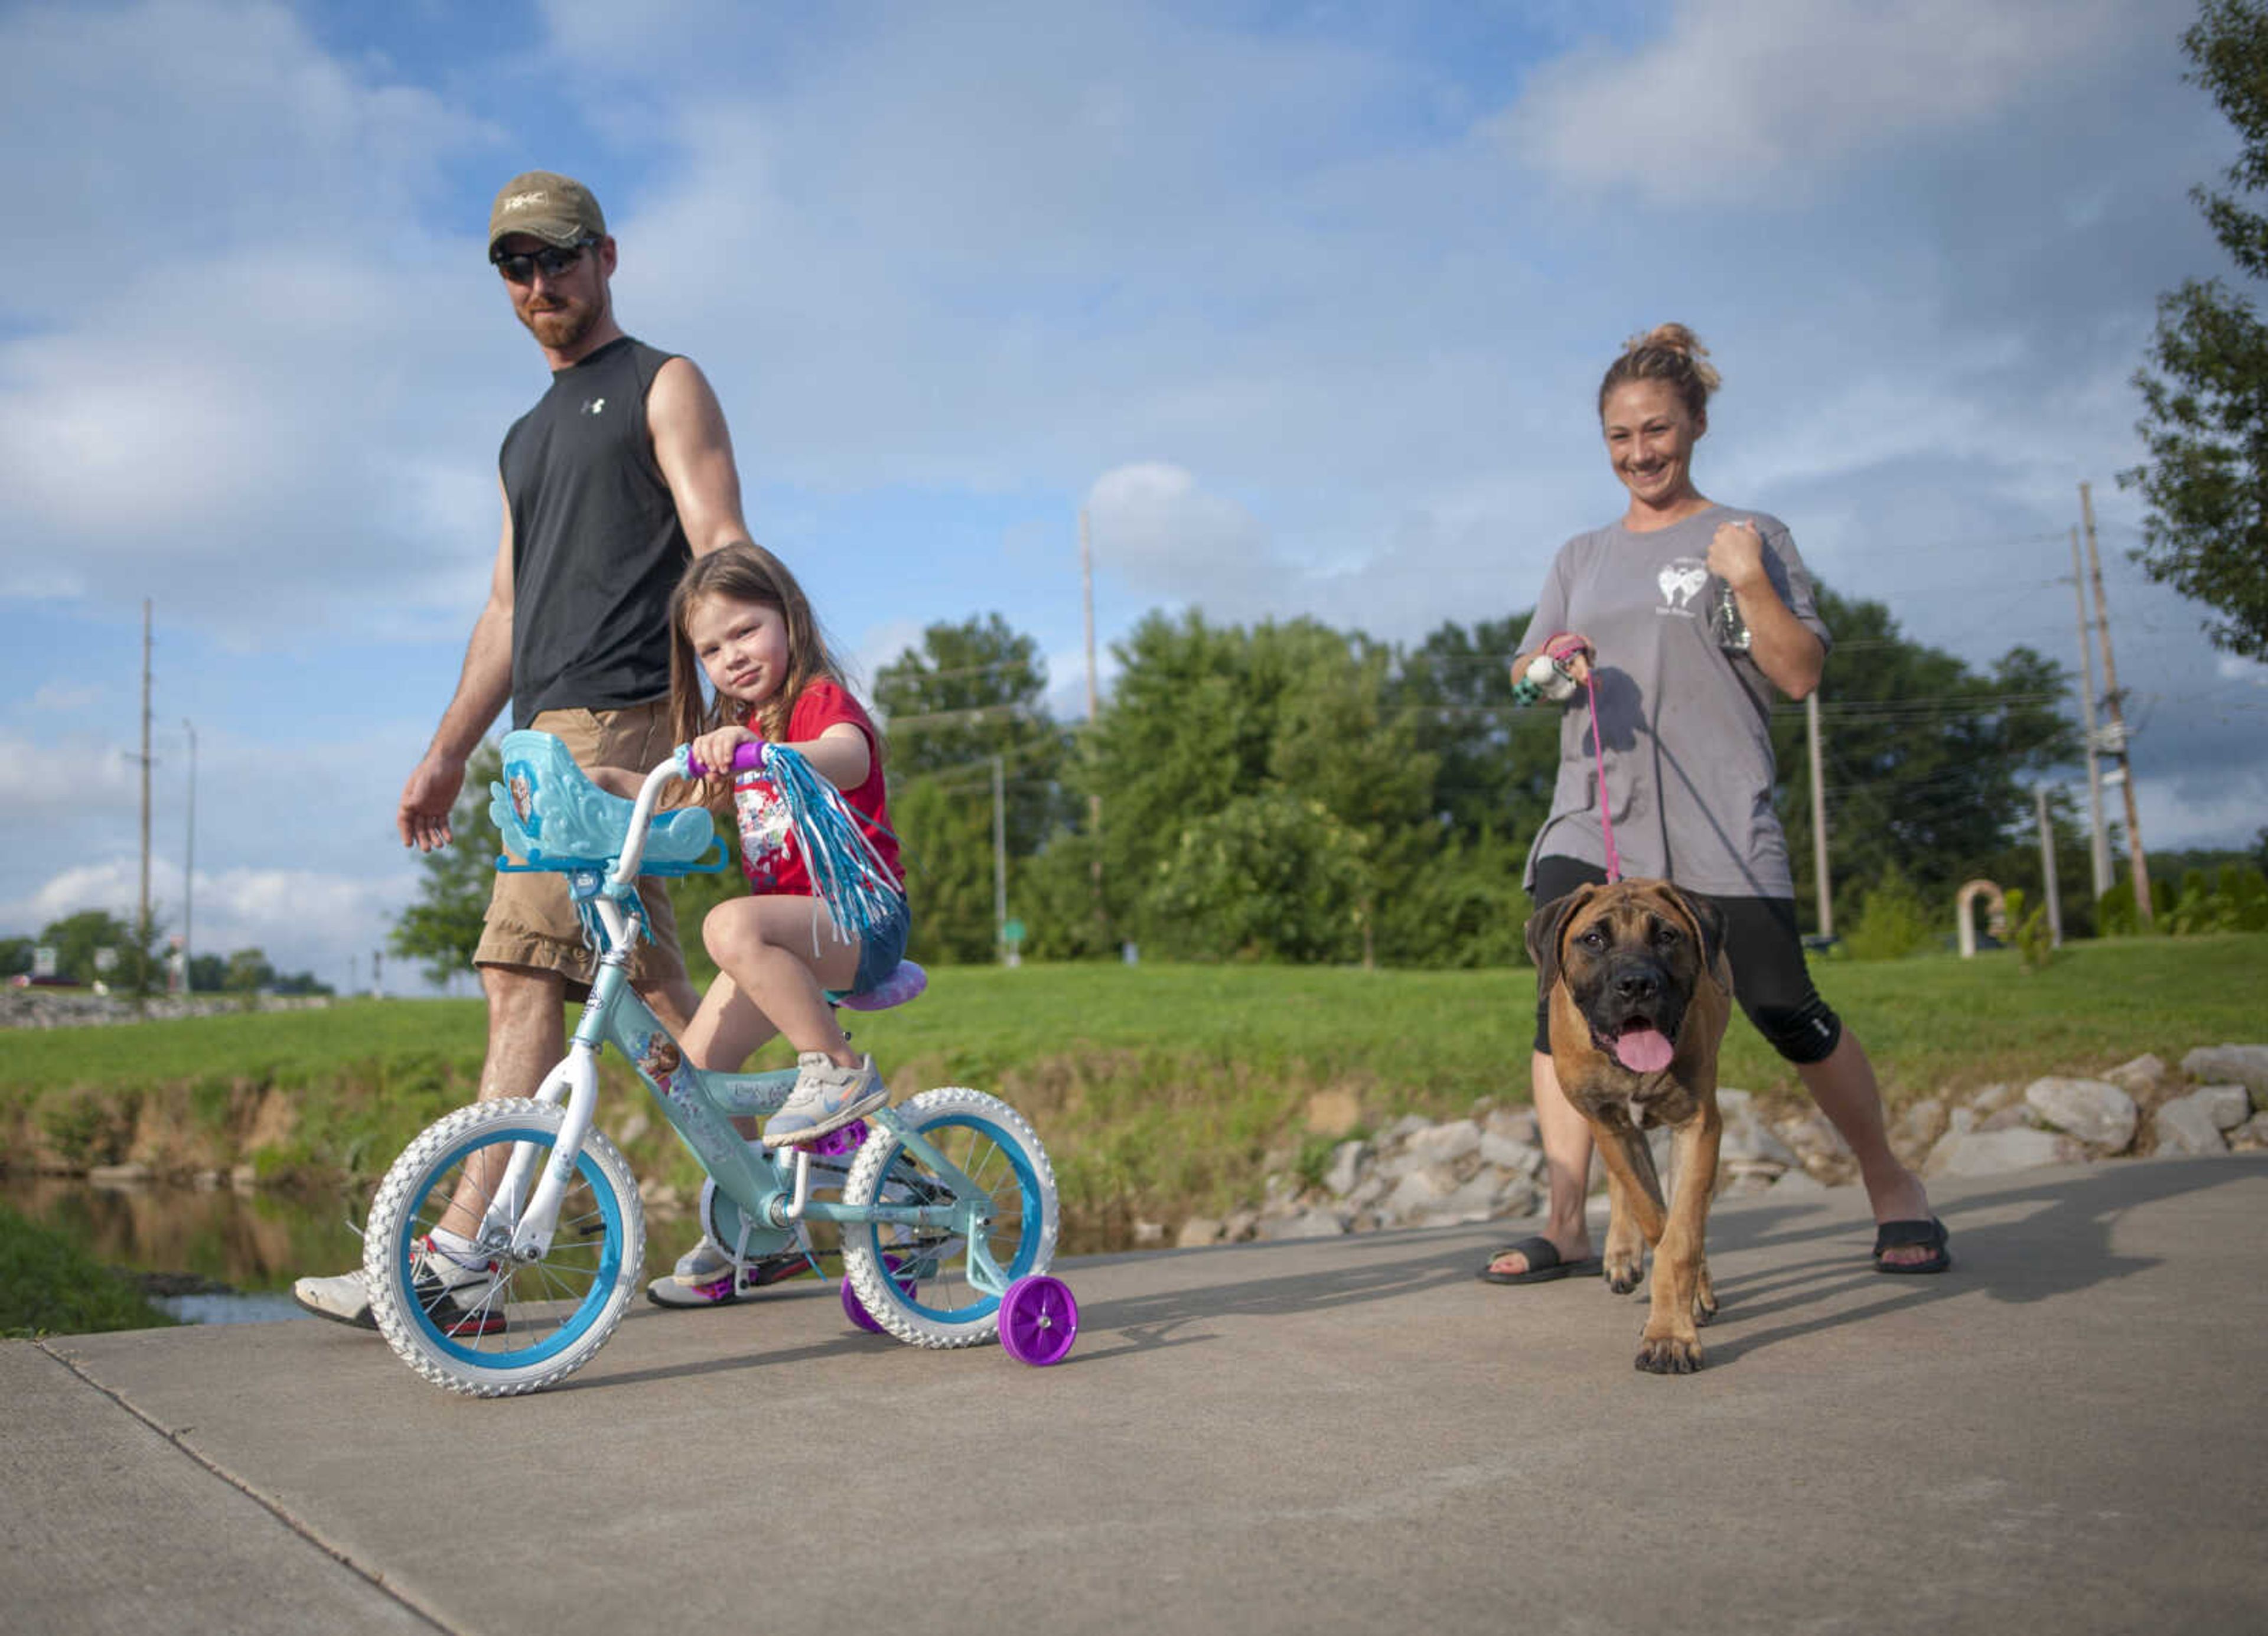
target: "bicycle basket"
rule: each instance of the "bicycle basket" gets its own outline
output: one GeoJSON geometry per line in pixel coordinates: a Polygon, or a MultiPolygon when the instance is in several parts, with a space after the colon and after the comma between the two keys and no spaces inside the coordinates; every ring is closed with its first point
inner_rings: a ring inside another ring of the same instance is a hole
{"type": "MultiPolygon", "coordinates": [[[[534,869],[602,868],[621,854],[634,803],[599,788],[576,763],[562,741],[551,733],[522,730],[508,733],[502,743],[503,780],[491,785],[490,818],[498,827],[505,850],[534,869]]],[[[711,860],[715,826],[707,809],[692,807],[654,816],[639,869],[646,874],[680,874],[721,866],[721,851],[711,860]]]]}

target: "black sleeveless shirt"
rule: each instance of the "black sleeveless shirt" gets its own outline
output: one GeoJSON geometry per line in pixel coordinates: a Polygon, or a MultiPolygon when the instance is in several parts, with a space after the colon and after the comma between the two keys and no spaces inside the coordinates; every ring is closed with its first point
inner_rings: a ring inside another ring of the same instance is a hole
{"type": "Polygon", "coordinates": [[[615,709],[666,694],[669,685],[668,600],[691,555],[673,498],[654,459],[645,404],[656,372],[672,356],[624,335],[556,374],[549,392],[505,434],[499,470],[513,530],[513,723],[523,729],[544,709],[615,709]]]}

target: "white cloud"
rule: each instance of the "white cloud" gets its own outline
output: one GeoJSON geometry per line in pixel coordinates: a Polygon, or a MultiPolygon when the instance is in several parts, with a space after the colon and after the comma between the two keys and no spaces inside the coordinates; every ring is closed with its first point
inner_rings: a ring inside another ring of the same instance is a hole
{"type": "Polygon", "coordinates": [[[1889,158],[1907,144],[1970,131],[2023,100],[2074,62],[2102,52],[2122,24],[2129,32],[2144,10],[2138,0],[1677,0],[1665,32],[1630,48],[1596,46],[1547,64],[1531,76],[1501,129],[1523,159],[1559,180],[1668,204],[1728,199],[1770,202],[1845,161],[1889,158]]]}
{"type": "Polygon", "coordinates": [[[177,614],[282,648],[350,611],[393,632],[431,633],[431,586],[445,583],[458,606],[487,565],[478,541],[494,520],[493,490],[479,481],[506,418],[510,377],[497,367],[482,390],[439,389],[439,358],[503,359],[513,339],[497,311],[474,312],[484,288],[465,240],[428,232],[422,219],[452,158],[496,140],[482,119],[430,90],[392,83],[327,55],[288,8],[269,4],[194,0],[129,7],[19,9],[0,19],[0,146],[12,155],[11,276],[0,297],[0,490],[10,495],[11,549],[0,574],[0,596],[98,600],[157,594],[177,614]]]}
{"type": "MultiPolygon", "coordinates": [[[[225,954],[243,947],[261,947],[281,971],[312,970],[318,978],[344,988],[350,961],[360,961],[364,970],[411,892],[401,878],[360,878],[307,869],[231,867],[210,873],[198,869],[189,905],[193,953],[225,954]]],[[[55,921],[90,909],[109,912],[131,925],[140,898],[139,865],[134,859],[122,858],[67,868],[40,883],[23,902],[0,907],[0,925],[20,927],[27,936],[55,921]]],[[[153,912],[165,935],[182,932],[183,874],[178,862],[155,858],[150,873],[153,912]]],[[[406,962],[389,987],[400,992],[418,985],[406,962]]]]}
{"type": "Polygon", "coordinates": [[[13,732],[0,732],[0,806],[5,806],[11,825],[23,819],[91,809],[130,810],[138,789],[138,773],[115,744],[75,733],[61,742],[37,742],[13,732]]]}
{"type": "Polygon", "coordinates": [[[1241,619],[1266,608],[1283,589],[1283,566],[1273,560],[1263,526],[1238,502],[1203,490],[1191,473],[1169,462],[1152,461],[1117,467],[1095,480],[1086,498],[1098,572],[1108,571],[1146,593],[1201,607],[1216,618],[1241,619]]]}

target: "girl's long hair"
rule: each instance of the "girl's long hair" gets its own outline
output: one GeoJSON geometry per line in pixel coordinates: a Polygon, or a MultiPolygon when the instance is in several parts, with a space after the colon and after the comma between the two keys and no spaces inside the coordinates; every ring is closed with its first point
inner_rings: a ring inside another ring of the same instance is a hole
{"type": "Polygon", "coordinates": [[[704,698],[705,674],[688,636],[689,614],[699,602],[715,595],[779,610],[786,625],[789,662],[783,685],[756,711],[753,727],[769,742],[784,741],[794,704],[808,684],[823,678],[849,688],[844,674],[830,651],[805,593],[791,571],[771,552],[754,543],[740,541],[694,559],[681,576],[671,599],[671,716],[674,741],[682,745],[720,726],[740,725],[745,719],[740,704],[724,696],[704,698]]]}

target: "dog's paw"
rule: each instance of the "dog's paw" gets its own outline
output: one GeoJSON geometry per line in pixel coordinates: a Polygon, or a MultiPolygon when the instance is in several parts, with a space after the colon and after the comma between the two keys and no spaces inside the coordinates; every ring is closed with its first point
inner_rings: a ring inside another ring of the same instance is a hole
{"type": "Polygon", "coordinates": [[[1704,1364],[1703,1350],[1697,1339],[1672,1337],[1643,1339],[1634,1362],[1637,1370],[1660,1374],[1684,1374],[1697,1372],[1704,1364]]]}
{"type": "Polygon", "coordinates": [[[1719,1313],[1719,1304],[1713,1292],[1713,1286],[1705,1265],[1697,1271],[1691,1306],[1691,1315],[1697,1325],[1705,1325],[1712,1322],[1719,1313]]]}
{"type": "Polygon", "coordinates": [[[1642,1251],[1623,1251],[1609,1248],[1603,1257],[1603,1273],[1609,1288],[1617,1294],[1628,1293],[1638,1288],[1644,1277],[1645,1256],[1642,1251]]]}

